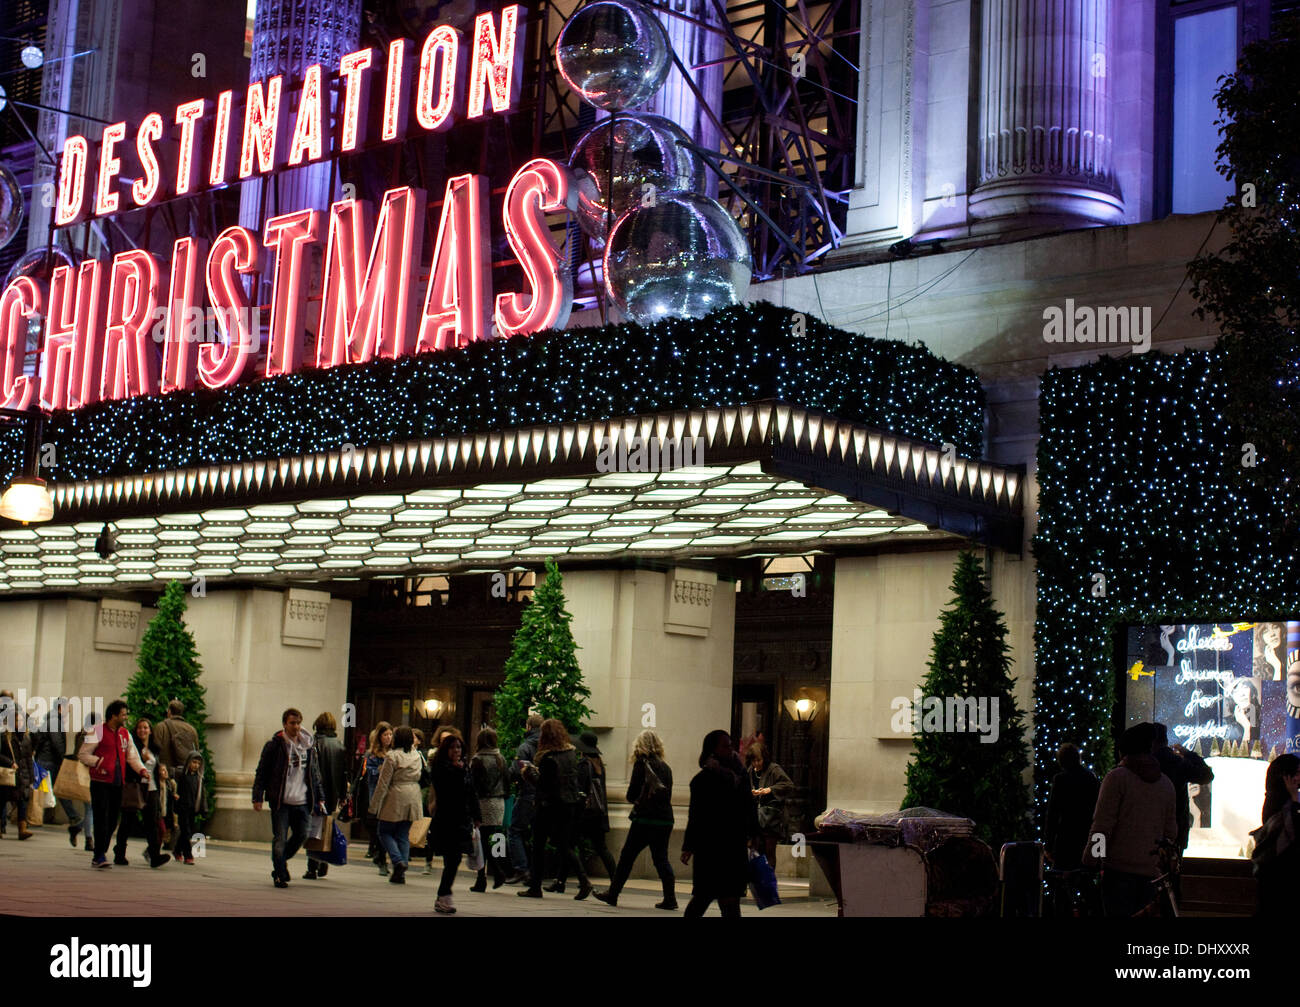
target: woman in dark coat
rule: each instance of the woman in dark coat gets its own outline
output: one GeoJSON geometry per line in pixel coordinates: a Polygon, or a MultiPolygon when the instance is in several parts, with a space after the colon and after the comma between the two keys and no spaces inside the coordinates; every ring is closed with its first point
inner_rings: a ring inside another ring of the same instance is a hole
{"type": "Polygon", "coordinates": [[[793,783],[782,767],[772,761],[770,751],[763,742],[753,742],[746,754],[746,761],[752,794],[756,801],[762,848],[769,864],[775,868],[777,843],[785,837],[785,804],[795,791],[793,783]]]}
{"type": "Polygon", "coordinates": [[[672,807],[673,776],[670,768],[664,760],[664,746],[654,730],[644,730],[635,741],[633,754],[634,764],[626,796],[627,802],[633,805],[630,815],[631,827],[623,846],[610,888],[594,897],[614,907],[638,855],[648,846],[663,888],[663,900],[655,908],[672,911],[679,908],[675,897],[675,878],[668,855],[668,845],[674,822],[672,807]]]}
{"type": "Polygon", "coordinates": [[[28,830],[27,810],[32,792],[32,752],[29,732],[19,727],[25,711],[18,709],[16,702],[9,692],[0,693],[0,703],[10,709],[0,711],[0,767],[16,769],[16,785],[12,787],[0,787],[0,835],[4,834],[7,818],[7,807],[10,802],[15,803],[19,840],[26,840],[34,834],[28,830]],[[5,729],[5,723],[13,726],[12,730],[5,729]]]}
{"type": "Polygon", "coordinates": [[[436,804],[427,840],[443,860],[443,869],[434,910],[445,915],[456,913],[452,897],[452,887],[463,856],[471,840],[472,830],[479,828],[482,816],[463,756],[463,742],[459,732],[448,732],[442,736],[431,764],[432,785],[436,795],[436,804]]]}
{"type": "Polygon", "coordinates": [[[1262,825],[1255,835],[1258,846],[1265,847],[1269,855],[1268,859],[1256,863],[1257,891],[1257,914],[1266,917],[1290,918],[1300,897],[1300,778],[1300,757],[1290,753],[1280,755],[1269,764],[1265,781],[1265,798],[1261,813],[1262,825]]]}
{"type": "Polygon", "coordinates": [[[685,917],[701,917],[710,903],[717,899],[722,917],[740,917],[739,903],[748,885],[748,844],[759,836],[755,804],[746,770],[733,752],[729,733],[718,730],[709,733],[704,740],[699,760],[700,770],[691,781],[688,820],[681,855],[682,863],[688,865],[695,856],[692,896],[684,913],[685,917]]]}
{"type": "Polygon", "coordinates": [[[578,738],[574,745],[580,755],[579,772],[579,785],[584,797],[584,803],[578,812],[578,821],[575,831],[575,844],[581,857],[585,857],[585,846],[589,844],[595,856],[600,859],[608,877],[613,878],[616,870],[616,864],[607,846],[605,836],[610,831],[606,787],[606,772],[598,745],[598,740],[594,732],[585,731],[578,738]]]}
{"type": "Polygon", "coordinates": [[[574,832],[580,807],[579,770],[577,753],[562,722],[556,719],[543,721],[539,735],[536,766],[525,765],[523,770],[536,784],[537,816],[533,829],[533,857],[529,888],[517,894],[521,897],[542,898],[541,878],[544,869],[546,842],[550,840],[557,854],[558,868],[555,890],[563,892],[569,865],[575,866],[580,888],[574,900],[583,900],[591,893],[592,887],[574,847],[574,832]]]}

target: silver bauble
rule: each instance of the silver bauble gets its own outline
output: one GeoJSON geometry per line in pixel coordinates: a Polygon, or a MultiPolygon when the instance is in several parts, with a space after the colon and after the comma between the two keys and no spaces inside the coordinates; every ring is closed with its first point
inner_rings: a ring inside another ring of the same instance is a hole
{"type": "Polygon", "coordinates": [[[672,65],[672,50],[666,31],[651,11],[634,0],[600,0],[582,6],[570,17],[561,30],[556,43],[557,66],[562,77],[582,99],[602,110],[623,110],[643,104],[662,86],[672,65]]]}
{"type": "Polygon", "coordinates": [[[578,220],[583,230],[602,248],[608,225],[634,206],[654,198],[656,194],[681,190],[698,191],[704,188],[704,167],[700,158],[677,141],[691,142],[689,136],[675,123],[665,117],[649,114],[625,114],[604,121],[580,138],[568,162],[579,180],[578,220]],[[610,185],[611,145],[613,157],[613,204],[612,221],[607,215],[606,192],[610,185]]]}
{"type": "Polygon", "coordinates": [[[612,230],[603,260],[607,291],[615,304],[630,320],[645,324],[667,317],[702,317],[712,311],[739,303],[746,292],[752,273],[752,258],[746,237],[734,219],[719,202],[695,192],[660,193],[652,206],[636,206],[619,219],[612,230]]]}
{"type": "Polygon", "coordinates": [[[57,246],[48,249],[44,246],[29,250],[15,261],[5,277],[4,288],[21,276],[26,276],[48,284],[56,267],[63,266],[75,267],[82,257],[78,254],[76,259],[67,251],[57,246]]]}
{"type": "Polygon", "coordinates": [[[24,216],[24,204],[18,180],[12,171],[4,165],[0,165],[0,249],[15,237],[21,227],[24,216]]]}

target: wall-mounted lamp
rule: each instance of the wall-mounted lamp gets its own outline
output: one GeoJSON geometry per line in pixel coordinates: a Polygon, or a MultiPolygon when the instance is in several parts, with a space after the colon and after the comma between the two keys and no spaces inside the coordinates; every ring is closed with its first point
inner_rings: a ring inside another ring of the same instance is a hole
{"type": "Polygon", "coordinates": [[[796,700],[788,699],[784,701],[784,705],[791,718],[797,722],[810,723],[815,717],[818,707],[818,702],[804,697],[796,700]]]}
{"type": "Polygon", "coordinates": [[[437,719],[443,710],[443,701],[437,698],[431,697],[424,701],[425,714],[428,719],[437,719]]]}
{"type": "Polygon", "coordinates": [[[39,412],[4,409],[0,409],[0,416],[26,420],[30,423],[27,451],[22,475],[14,478],[0,497],[0,517],[26,523],[50,521],[53,517],[53,501],[44,480],[37,475],[38,453],[44,417],[39,412]]]}

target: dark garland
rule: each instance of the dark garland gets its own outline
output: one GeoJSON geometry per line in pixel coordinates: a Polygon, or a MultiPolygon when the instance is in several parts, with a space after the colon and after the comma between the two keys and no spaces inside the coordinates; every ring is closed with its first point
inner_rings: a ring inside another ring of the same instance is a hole
{"type": "Polygon", "coordinates": [[[1226,388],[1219,356],[1202,351],[1171,356],[1159,353],[1102,359],[1083,368],[1049,370],[1043,377],[1040,398],[1038,531],[1032,544],[1037,566],[1035,714],[1036,805],[1043,814],[1060,743],[1076,742],[1086,762],[1101,773],[1113,765],[1113,737],[1119,691],[1115,644],[1124,626],[1296,618],[1300,611],[1300,580],[1293,546],[1274,538],[1269,519],[1279,498],[1262,494],[1244,475],[1249,453],[1225,420],[1226,388]]]}
{"type": "MultiPolygon", "coordinates": [[[[255,381],[220,392],[204,390],[116,401],[49,418],[43,440],[53,447],[54,464],[42,466],[42,475],[53,480],[81,479],[284,456],[427,437],[697,407],[735,405],[772,397],[934,443],[951,442],[968,457],[982,455],[984,394],[974,372],[940,358],[923,346],[862,337],[767,303],[722,310],[701,321],[669,319],[645,328],[637,324],[547,332],[411,357],[317,370],[255,381]]],[[[15,473],[22,457],[23,431],[11,424],[0,433],[5,481],[15,473]]]]}

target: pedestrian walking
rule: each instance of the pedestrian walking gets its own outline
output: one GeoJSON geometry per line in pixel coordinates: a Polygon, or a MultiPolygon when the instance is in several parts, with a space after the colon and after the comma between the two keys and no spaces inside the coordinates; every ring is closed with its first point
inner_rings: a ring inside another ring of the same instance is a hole
{"type": "Polygon", "coordinates": [[[740,918],[739,903],[748,886],[748,846],[759,834],[755,802],[746,770],[733,751],[729,734],[721,729],[705,735],[699,760],[700,770],[691,781],[688,820],[680,859],[685,866],[695,857],[692,895],[683,915],[689,918],[703,916],[710,903],[717,900],[722,917],[740,918]]]}
{"type": "Polygon", "coordinates": [[[124,783],[137,776],[147,779],[148,775],[125,723],[129,713],[126,702],[118,698],[105,707],[105,721],[87,735],[78,753],[78,758],[89,767],[95,838],[92,868],[111,868],[106,855],[118,823],[124,783]]]}
{"type": "Polygon", "coordinates": [[[1289,921],[1300,894],[1300,758],[1288,752],[1278,756],[1268,766],[1265,779],[1265,794],[1261,815],[1261,828],[1252,833],[1256,840],[1256,848],[1252,856],[1257,883],[1257,916],[1289,921]]]}
{"type": "Polygon", "coordinates": [[[413,748],[414,738],[412,728],[402,725],[393,732],[393,746],[386,754],[370,801],[369,812],[377,819],[379,837],[387,852],[391,867],[390,884],[404,884],[410,857],[409,834],[411,823],[422,818],[420,783],[425,770],[423,756],[413,748]]]}
{"type": "MultiPolygon", "coordinates": [[[[337,736],[337,723],[331,712],[325,711],[318,715],[313,725],[318,761],[320,765],[326,815],[333,815],[347,795],[347,754],[341,741],[337,736]]],[[[309,856],[304,880],[314,880],[327,876],[329,863],[309,856]]]]}
{"type": "MultiPolygon", "coordinates": [[[[178,779],[191,752],[201,749],[197,729],[184,719],[185,703],[174,697],[169,703],[166,718],[153,726],[153,733],[159,749],[162,763],[167,767],[169,776],[178,779]]],[[[170,814],[164,818],[168,831],[175,825],[170,814]]]]}
{"type": "Polygon", "coordinates": [[[458,731],[451,731],[443,735],[431,764],[432,785],[436,795],[436,804],[429,833],[434,852],[442,857],[443,867],[434,910],[445,915],[456,913],[452,893],[454,881],[463,856],[471,846],[473,831],[481,827],[482,815],[463,755],[463,740],[458,731]]]}
{"type": "Polygon", "coordinates": [[[535,763],[540,732],[543,719],[540,715],[530,714],[525,721],[525,737],[516,749],[515,758],[510,767],[511,780],[517,787],[508,834],[508,849],[514,874],[507,879],[507,883],[516,883],[531,877],[531,831],[536,815],[536,790],[533,781],[523,773],[523,767],[535,763]]]}
{"type": "Polygon", "coordinates": [[[1214,773],[1203,758],[1179,745],[1171,747],[1168,743],[1167,726],[1160,723],[1153,723],[1154,739],[1152,752],[1162,771],[1173,783],[1175,795],[1175,812],[1178,831],[1177,841],[1180,852],[1186,850],[1189,840],[1192,819],[1189,797],[1189,785],[1204,785],[1213,781],[1214,773]]]}
{"type": "Polygon", "coordinates": [[[555,882],[548,890],[563,894],[569,866],[574,867],[580,885],[574,900],[584,900],[593,890],[574,845],[574,834],[581,803],[577,752],[562,721],[550,718],[542,723],[539,733],[536,763],[525,763],[521,772],[536,786],[536,816],[533,826],[532,864],[529,888],[516,894],[522,897],[541,898],[546,845],[548,838],[556,851],[557,871],[555,882]]]}
{"type": "Polygon", "coordinates": [[[176,794],[175,807],[177,826],[173,856],[177,861],[191,866],[195,864],[193,853],[193,838],[197,831],[197,818],[201,815],[206,815],[209,810],[204,780],[204,761],[201,752],[195,750],[189,754],[182,769],[182,773],[176,780],[176,794]]]}
{"type": "Polygon", "coordinates": [[[630,830],[622,848],[609,890],[594,895],[599,900],[616,907],[618,898],[641,851],[649,847],[652,860],[662,884],[663,899],[655,908],[675,911],[678,907],[675,895],[675,879],[668,853],[668,845],[674,823],[671,798],[673,785],[672,770],[664,760],[664,745],[653,730],[644,730],[635,740],[633,752],[634,763],[625,799],[632,805],[630,830]]]}
{"type": "Polygon", "coordinates": [[[1050,790],[1044,840],[1046,853],[1054,868],[1060,871],[1075,870],[1080,868],[1099,791],[1099,782],[1094,774],[1082,766],[1078,747],[1068,742],[1060,746],[1057,756],[1061,771],[1054,776],[1050,790]]]}
{"type": "Polygon", "coordinates": [[[584,799],[579,810],[575,844],[578,848],[579,857],[586,861],[586,846],[590,845],[592,852],[601,862],[609,878],[613,879],[617,866],[607,847],[605,836],[610,831],[606,787],[606,773],[595,732],[585,730],[574,743],[579,756],[579,787],[584,799]]]}
{"type": "Polygon", "coordinates": [[[499,737],[492,728],[481,728],[476,739],[476,751],[470,764],[470,776],[481,817],[480,837],[486,864],[478,870],[475,883],[470,891],[485,892],[488,869],[492,872],[494,889],[501,887],[509,874],[509,860],[493,852],[505,846],[503,829],[505,800],[509,790],[508,767],[497,746],[499,737]]]}
{"type": "Polygon", "coordinates": [[[1106,916],[1131,917],[1154,897],[1152,881],[1162,873],[1156,849],[1160,841],[1176,842],[1178,834],[1173,783],[1163,774],[1152,750],[1156,732],[1150,723],[1141,723],[1126,730],[1119,740],[1121,763],[1102,780],[1085,850],[1083,863],[1090,865],[1100,862],[1102,873],[1102,899],[1106,916]]]}
{"type": "MultiPolygon", "coordinates": [[[[431,819],[436,812],[437,794],[436,789],[432,784],[432,764],[443,738],[449,734],[453,734],[463,742],[463,738],[458,729],[450,725],[442,725],[435,729],[432,736],[432,743],[425,754],[425,763],[429,770],[427,778],[429,784],[424,793],[425,802],[423,806],[431,819]]],[[[424,876],[431,876],[435,873],[433,865],[434,845],[426,834],[424,876]]]]}
{"type": "Polygon", "coordinates": [[[785,838],[785,810],[787,802],[794,792],[794,784],[782,768],[771,760],[770,750],[763,741],[755,741],[746,752],[746,763],[752,795],[757,803],[756,811],[760,837],[759,842],[769,864],[775,869],[777,847],[780,840],[785,838]]]}
{"type": "MultiPolygon", "coordinates": [[[[70,704],[66,697],[59,697],[47,717],[41,731],[35,735],[33,746],[33,757],[46,771],[52,773],[52,782],[57,781],[59,772],[65,760],[75,760],[79,744],[75,727],[71,722],[70,704]]],[[[78,835],[85,829],[87,850],[93,849],[90,826],[86,819],[89,812],[89,803],[60,797],[59,802],[68,820],[67,826],[70,845],[76,848],[78,835]]]]}
{"type": "Polygon", "coordinates": [[[165,788],[168,769],[161,762],[161,754],[153,737],[150,719],[141,716],[136,722],[132,735],[138,752],[147,772],[147,780],[138,783],[131,781],[123,786],[123,803],[114,851],[114,865],[126,866],[129,862],[126,856],[127,840],[134,834],[141,835],[147,842],[147,857],[150,868],[157,868],[171,861],[171,855],[161,853],[159,835],[159,796],[161,788],[165,788]]]}
{"type": "Polygon", "coordinates": [[[33,834],[28,828],[28,808],[31,798],[33,777],[31,740],[24,721],[25,711],[20,710],[11,692],[0,693],[0,766],[5,782],[0,784],[0,837],[6,833],[8,804],[13,803],[16,809],[18,840],[30,839],[33,834]]]}
{"type": "Polygon", "coordinates": [[[360,808],[364,809],[363,820],[369,839],[367,857],[375,863],[381,876],[388,876],[387,853],[379,835],[378,820],[370,811],[370,798],[377,784],[382,765],[393,740],[393,728],[387,721],[380,721],[370,733],[367,749],[362,758],[363,773],[358,782],[364,787],[364,792],[357,795],[360,808]]]}
{"type": "Polygon", "coordinates": [[[302,727],[302,713],[291,707],[282,714],[282,728],[264,745],[255,774],[252,795],[254,809],[260,813],[264,799],[270,806],[273,836],[272,853],[273,868],[272,877],[276,888],[287,888],[290,881],[287,863],[306,841],[311,813],[324,814],[324,795],[317,755],[313,745],[313,736],[302,727]]]}

